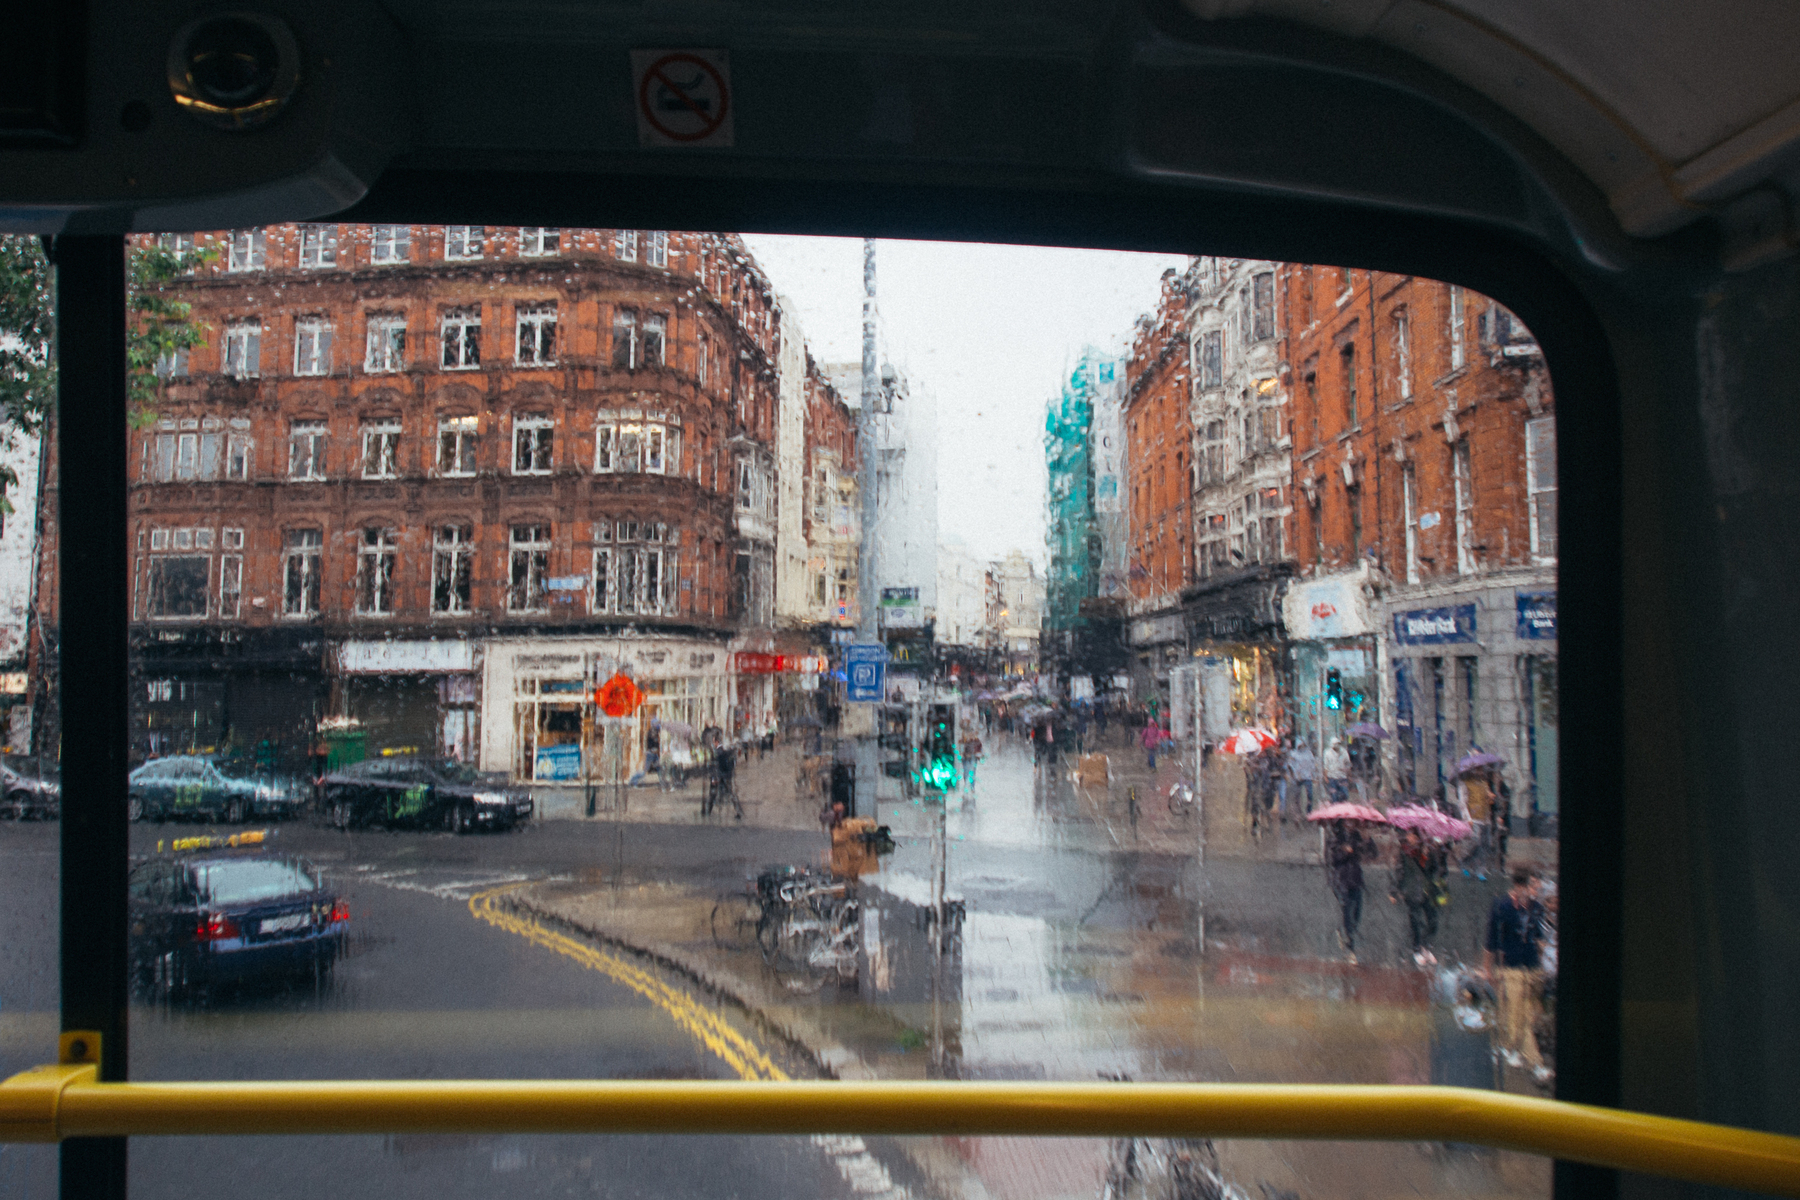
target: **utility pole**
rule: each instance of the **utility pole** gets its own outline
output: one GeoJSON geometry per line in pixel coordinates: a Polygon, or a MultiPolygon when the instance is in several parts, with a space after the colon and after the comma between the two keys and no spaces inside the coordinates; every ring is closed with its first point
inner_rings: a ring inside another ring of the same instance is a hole
{"type": "MultiPolygon", "coordinates": [[[[880,644],[877,575],[877,533],[878,499],[876,412],[881,400],[876,337],[876,244],[874,238],[864,238],[864,281],[861,397],[857,433],[859,501],[862,515],[858,565],[859,619],[857,641],[866,644],[880,644]]],[[[873,717],[855,743],[855,782],[858,815],[876,816],[876,791],[879,772],[878,742],[880,699],[872,711],[873,717]]]]}

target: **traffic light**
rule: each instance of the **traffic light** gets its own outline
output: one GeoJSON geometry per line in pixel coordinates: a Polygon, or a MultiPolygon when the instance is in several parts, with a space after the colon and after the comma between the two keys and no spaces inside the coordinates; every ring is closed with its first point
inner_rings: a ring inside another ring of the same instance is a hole
{"type": "Polygon", "coordinates": [[[1339,669],[1327,669],[1325,683],[1325,702],[1326,708],[1334,711],[1343,709],[1343,695],[1341,679],[1339,669]]]}
{"type": "Polygon", "coordinates": [[[925,760],[921,774],[921,782],[927,786],[941,791],[953,788],[958,782],[954,709],[947,705],[933,705],[930,710],[925,740],[925,760]]]}

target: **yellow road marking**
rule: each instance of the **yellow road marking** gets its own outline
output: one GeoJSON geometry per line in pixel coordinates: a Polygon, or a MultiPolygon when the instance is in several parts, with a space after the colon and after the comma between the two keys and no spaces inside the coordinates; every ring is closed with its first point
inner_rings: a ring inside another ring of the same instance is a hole
{"type": "Polygon", "coordinates": [[[495,903],[498,896],[525,885],[514,883],[481,892],[469,898],[470,912],[476,917],[599,972],[643,996],[726,1063],[744,1080],[785,1080],[789,1078],[765,1052],[717,1014],[702,1006],[694,997],[663,982],[653,974],[622,959],[547,928],[539,922],[501,910],[495,903]]]}

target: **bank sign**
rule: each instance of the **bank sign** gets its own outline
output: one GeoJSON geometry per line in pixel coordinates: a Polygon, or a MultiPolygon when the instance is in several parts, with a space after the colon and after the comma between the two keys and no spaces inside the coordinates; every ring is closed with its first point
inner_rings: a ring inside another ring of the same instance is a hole
{"type": "Polygon", "coordinates": [[[1429,645],[1473,642],[1476,637],[1476,607],[1473,603],[1449,607],[1414,610],[1396,613],[1394,617],[1396,641],[1408,645],[1429,645]]]}
{"type": "Polygon", "coordinates": [[[1517,623],[1516,635],[1519,639],[1552,640],[1557,639],[1557,594],[1552,592],[1516,593],[1517,623]]]}

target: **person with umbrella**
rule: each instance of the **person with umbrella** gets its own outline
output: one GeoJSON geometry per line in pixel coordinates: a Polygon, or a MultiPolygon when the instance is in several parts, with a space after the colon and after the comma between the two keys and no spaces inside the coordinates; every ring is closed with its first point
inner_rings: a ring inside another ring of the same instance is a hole
{"type": "Polygon", "coordinates": [[[1430,945],[1438,932],[1439,909],[1448,899],[1445,877],[1447,873],[1446,853],[1441,845],[1425,836],[1419,828],[1406,828],[1401,831],[1398,853],[1390,893],[1390,901],[1404,903],[1407,910],[1414,962],[1421,967],[1434,965],[1437,960],[1430,945]]]}
{"type": "Polygon", "coordinates": [[[1327,881],[1340,906],[1341,926],[1340,937],[1351,961],[1356,962],[1355,938],[1362,914],[1365,882],[1361,864],[1374,855],[1374,845],[1354,823],[1340,820],[1332,822],[1325,855],[1327,881]]]}

